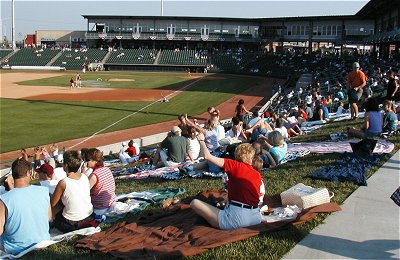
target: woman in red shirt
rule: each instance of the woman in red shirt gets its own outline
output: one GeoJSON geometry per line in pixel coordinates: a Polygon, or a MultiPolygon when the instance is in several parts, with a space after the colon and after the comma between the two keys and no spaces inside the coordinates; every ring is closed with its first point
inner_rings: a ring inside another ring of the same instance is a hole
{"type": "Polygon", "coordinates": [[[229,178],[227,186],[229,202],[225,209],[221,210],[195,198],[190,204],[192,209],[199,215],[204,218],[212,226],[219,229],[228,230],[255,225],[261,223],[261,216],[259,206],[260,189],[262,182],[262,178],[259,172],[253,168],[252,164],[255,155],[255,151],[251,144],[242,144],[237,147],[235,151],[235,160],[220,158],[211,155],[205,144],[203,134],[199,134],[198,137],[205,159],[218,167],[223,168],[229,178]]]}

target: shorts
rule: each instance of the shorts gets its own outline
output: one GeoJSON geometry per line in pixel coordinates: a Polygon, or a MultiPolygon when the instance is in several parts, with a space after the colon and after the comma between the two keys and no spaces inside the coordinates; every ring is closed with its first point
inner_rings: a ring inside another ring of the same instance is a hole
{"type": "Polygon", "coordinates": [[[223,230],[229,230],[256,225],[261,223],[261,214],[259,208],[251,209],[242,208],[237,206],[230,205],[228,204],[224,210],[220,210],[218,214],[218,220],[219,228],[223,230]]]}
{"type": "Polygon", "coordinates": [[[90,215],[84,219],[79,221],[74,221],[66,219],[62,214],[62,211],[61,211],[57,213],[55,218],[53,224],[57,229],[65,233],[69,232],[83,228],[90,227],[90,222],[94,220],[95,220],[95,214],[94,212],[90,215]]]}
{"type": "Polygon", "coordinates": [[[355,89],[350,89],[348,92],[348,97],[349,103],[356,103],[361,99],[363,92],[363,90],[361,89],[357,91],[353,90],[355,89]]]}

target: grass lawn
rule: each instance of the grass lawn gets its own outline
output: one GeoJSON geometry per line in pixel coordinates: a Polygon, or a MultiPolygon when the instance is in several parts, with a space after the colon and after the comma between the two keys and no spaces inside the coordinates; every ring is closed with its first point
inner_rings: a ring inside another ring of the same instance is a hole
{"type": "MultiPolygon", "coordinates": [[[[319,214],[316,218],[309,222],[296,227],[290,227],[285,230],[255,237],[242,241],[230,244],[217,248],[209,250],[202,254],[189,258],[194,259],[275,259],[280,259],[315,227],[320,224],[323,223],[328,214],[319,214]]],[[[279,193],[294,185],[299,182],[316,187],[326,187],[335,193],[334,202],[341,204],[354,191],[359,187],[352,183],[338,183],[326,181],[316,181],[306,177],[310,173],[323,166],[333,163],[336,159],[340,158],[340,154],[327,154],[325,155],[309,155],[303,158],[287,163],[276,168],[262,173],[267,195],[271,195],[279,193]]],[[[117,193],[124,193],[134,191],[140,191],[157,188],[170,187],[182,187],[188,191],[182,195],[182,199],[189,198],[206,189],[223,189],[222,181],[218,179],[192,179],[188,178],[178,181],[169,181],[151,178],[142,180],[126,180],[117,182],[117,193]]],[[[31,253],[26,257],[30,259],[75,259],[79,258],[88,259],[107,259],[111,256],[97,252],[93,252],[74,248],[73,245],[80,238],[75,238],[67,242],[64,242],[51,246],[47,249],[31,253]]],[[[360,126],[363,121],[359,120],[356,122],[352,121],[333,123],[323,127],[308,135],[302,136],[293,140],[293,142],[314,141],[324,141],[329,140],[329,134],[344,131],[347,126],[360,126]]],[[[396,144],[395,150],[397,150],[400,144],[400,136],[388,139],[396,144]]],[[[372,175],[379,167],[374,167],[368,172],[368,177],[372,175]]],[[[106,226],[102,229],[106,229],[110,226],[106,226]]],[[[152,210],[155,208],[149,208],[147,210],[152,210]]],[[[132,219],[128,217],[125,221],[132,219]]]]}
{"type": "MultiPolygon", "coordinates": [[[[70,102],[48,101],[36,101],[5,99],[0,99],[0,106],[1,110],[0,119],[1,128],[0,133],[0,153],[21,149],[23,147],[28,147],[73,139],[90,135],[126,116],[136,112],[140,109],[149,104],[149,102],[70,102]]],[[[197,115],[202,113],[210,106],[215,106],[222,103],[233,96],[255,85],[261,79],[228,76],[223,80],[202,80],[192,86],[186,91],[181,93],[166,103],[157,103],[143,111],[136,114],[105,131],[108,132],[177,119],[178,114],[186,113],[190,115],[197,115]]]]}
{"type": "MultiPolygon", "coordinates": [[[[100,72],[88,72],[85,74],[81,74],[83,83],[85,86],[85,81],[89,80],[91,81],[99,79],[110,84],[109,88],[130,88],[153,89],[157,88],[166,89],[178,89],[188,83],[192,79],[185,78],[186,74],[182,73],[152,73],[130,72],[112,72],[108,73],[100,72]],[[131,81],[108,81],[111,79],[118,79],[133,80],[131,81]]],[[[71,77],[75,78],[76,72],[64,72],[62,76],[58,76],[41,79],[17,82],[17,84],[21,85],[44,86],[62,86],[69,87],[70,85],[69,81],[71,77]]]]}

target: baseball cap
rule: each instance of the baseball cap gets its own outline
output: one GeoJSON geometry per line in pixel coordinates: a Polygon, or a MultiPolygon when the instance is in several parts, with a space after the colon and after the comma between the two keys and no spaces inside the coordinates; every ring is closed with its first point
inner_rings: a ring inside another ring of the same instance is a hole
{"type": "Polygon", "coordinates": [[[266,118],[270,116],[269,112],[267,111],[265,112],[264,113],[264,117],[266,118]]]}
{"type": "Polygon", "coordinates": [[[127,143],[126,142],[122,142],[122,146],[127,146],[127,143]]]}
{"type": "Polygon", "coordinates": [[[179,132],[180,134],[182,132],[181,128],[180,128],[177,126],[173,126],[171,130],[171,132],[175,133],[179,132]]]}
{"type": "Polygon", "coordinates": [[[360,66],[358,62],[354,62],[352,66],[354,68],[360,68],[360,66]]]}
{"type": "Polygon", "coordinates": [[[54,172],[54,168],[50,165],[45,163],[46,164],[42,164],[39,168],[35,169],[36,172],[41,172],[47,175],[48,176],[52,176],[54,172]]]}

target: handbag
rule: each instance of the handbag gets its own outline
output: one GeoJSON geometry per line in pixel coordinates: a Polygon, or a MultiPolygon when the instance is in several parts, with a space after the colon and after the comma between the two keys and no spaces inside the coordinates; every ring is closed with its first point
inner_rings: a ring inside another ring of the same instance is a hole
{"type": "Polygon", "coordinates": [[[327,189],[328,188],[314,188],[310,186],[307,186],[302,183],[299,183],[285,191],[280,194],[281,198],[282,205],[295,205],[301,208],[305,209],[326,203],[329,203],[334,194],[332,191],[331,195],[327,189]]]}

